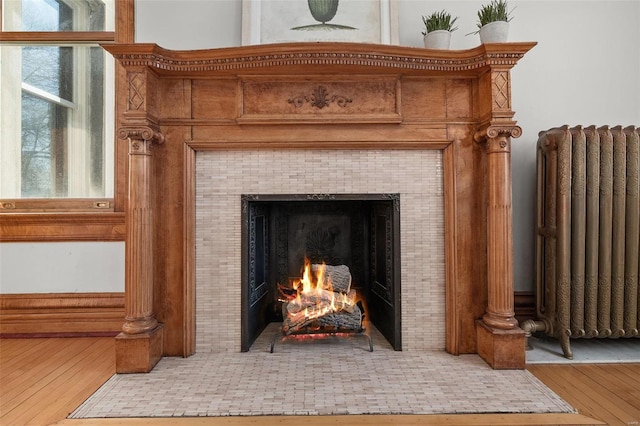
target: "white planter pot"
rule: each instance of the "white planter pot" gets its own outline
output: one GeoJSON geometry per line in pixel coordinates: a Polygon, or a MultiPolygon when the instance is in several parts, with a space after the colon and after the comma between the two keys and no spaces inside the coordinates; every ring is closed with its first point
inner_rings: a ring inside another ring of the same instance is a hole
{"type": "Polygon", "coordinates": [[[446,30],[438,30],[427,33],[424,37],[424,47],[431,49],[449,49],[451,37],[451,32],[446,30]]]}
{"type": "Polygon", "coordinates": [[[509,26],[509,22],[505,21],[496,21],[487,24],[481,27],[479,31],[480,40],[482,44],[493,43],[502,43],[506,42],[508,38],[509,26]]]}

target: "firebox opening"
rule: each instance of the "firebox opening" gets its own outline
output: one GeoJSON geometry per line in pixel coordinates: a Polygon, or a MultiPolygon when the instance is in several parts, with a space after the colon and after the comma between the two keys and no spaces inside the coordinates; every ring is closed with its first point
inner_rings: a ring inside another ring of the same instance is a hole
{"type": "Polygon", "coordinates": [[[242,195],[242,303],[241,350],[246,351],[270,322],[283,322],[281,294],[277,285],[286,287],[301,276],[305,257],[313,264],[342,265],[348,266],[352,281],[351,285],[365,308],[365,321],[373,324],[396,350],[401,350],[400,295],[400,194],[296,194],[292,195],[242,195]]]}

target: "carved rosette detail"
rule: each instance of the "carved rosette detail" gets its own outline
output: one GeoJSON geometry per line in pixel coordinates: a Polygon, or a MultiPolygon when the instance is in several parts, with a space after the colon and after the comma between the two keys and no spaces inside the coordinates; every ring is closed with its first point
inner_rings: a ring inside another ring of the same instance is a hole
{"type": "Polygon", "coordinates": [[[305,103],[309,103],[314,108],[322,109],[329,106],[334,103],[343,108],[353,101],[352,99],[339,95],[330,96],[328,91],[325,86],[320,85],[312,91],[312,93],[308,95],[303,95],[288,99],[288,103],[292,104],[296,108],[302,107],[305,103]]]}
{"type": "Polygon", "coordinates": [[[511,147],[510,139],[506,135],[502,134],[496,137],[488,139],[486,146],[486,150],[487,154],[494,153],[510,153],[511,147]]]}

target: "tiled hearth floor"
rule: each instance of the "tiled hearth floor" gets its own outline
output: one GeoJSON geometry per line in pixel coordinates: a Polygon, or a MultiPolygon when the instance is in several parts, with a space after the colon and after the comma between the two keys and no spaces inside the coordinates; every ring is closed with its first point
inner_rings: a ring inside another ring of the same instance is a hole
{"type": "Polygon", "coordinates": [[[151,373],[115,375],[69,417],[75,418],[112,417],[270,415],[387,414],[498,413],[572,413],[576,411],[526,370],[493,370],[476,355],[453,356],[441,351],[419,352],[395,352],[376,330],[371,330],[375,350],[369,353],[367,339],[332,339],[310,342],[277,342],[273,355],[269,350],[270,340],[280,324],[271,324],[247,353],[197,353],[189,358],[163,358],[151,373]]]}

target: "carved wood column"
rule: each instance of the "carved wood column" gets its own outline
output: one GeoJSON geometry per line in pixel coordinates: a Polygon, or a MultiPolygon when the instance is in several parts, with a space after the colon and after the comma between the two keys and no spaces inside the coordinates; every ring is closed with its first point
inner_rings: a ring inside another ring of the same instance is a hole
{"type": "Polygon", "coordinates": [[[158,323],[153,313],[153,238],[152,185],[153,174],[152,169],[152,146],[154,141],[163,142],[163,138],[161,134],[148,127],[120,129],[119,137],[128,141],[129,145],[129,180],[128,201],[126,211],[127,224],[125,257],[127,262],[125,282],[125,322],[122,329],[125,334],[138,334],[150,331],[157,327],[158,323]]]}
{"type": "Polygon", "coordinates": [[[118,137],[128,142],[128,185],[126,205],[125,274],[125,320],[121,332],[116,339],[116,372],[121,373],[149,372],[163,355],[162,324],[158,323],[153,311],[154,289],[154,219],[153,210],[154,176],[152,151],[154,144],[164,143],[164,137],[159,131],[153,112],[155,108],[155,76],[144,69],[127,69],[128,95],[127,107],[121,120],[122,126],[118,131],[118,137]]]}
{"type": "Polygon", "coordinates": [[[515,318],[514,304],[513,267],[512,210],[511,160],[510,151],[511,145],[510,136],[518,137],[521,133],[520,127],[515,126],[510,128],[489,127],[486,131],[487,183],[487,260],[488,282],[488,306],[482,321],[488,326],[504,330],[514,329],[519,324],[515,318]]]}
{"type": "Polygon", "coordinates": [[[509,67],[497,61],[491,65],[491,71],[481,78],[481,92],[485,95],[481,106],[490,118],[481,125],[475,136],[476,141],[484,144],[486,164],[487,263],[487,303],[486,312],[476,325],[478,354],[494,368],[524,368],[525,360],[525,346],[524,333],[518,326],[514,309],[513,252],[512,189],[511,156],[511,137],[518,138],[523,132],[512,119],[514,114],[511,108],[511,91],[509,67]]]}
{"type": "Polygon", "coordinates": [[[524,368],[525,358],[525,342],[524,333],[518,326],[514,309],[512,207],[511,138],[520,136],[521,130],[517,125],[508,126],[488,126],[476,134],[476,141],[484,142],[486,155],[487,191],[487,294],[488,298],[486,312],[477,324],[478,354],[494,368],[500,369],[511,368],[524,368]]]}

